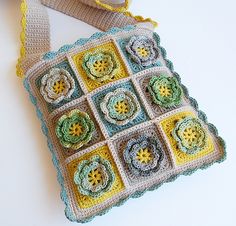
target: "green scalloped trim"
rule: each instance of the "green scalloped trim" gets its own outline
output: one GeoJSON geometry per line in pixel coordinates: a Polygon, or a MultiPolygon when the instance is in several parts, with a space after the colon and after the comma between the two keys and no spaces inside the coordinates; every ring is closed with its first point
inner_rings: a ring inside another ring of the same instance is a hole
{"type": "MultiPolygon", "coordinates": [[[[143,195],[147,191],[151,191],[155,190],[161,186],[165,183],[173,182],[175,180],[181,175],[191,175],[199,169],[205,169],[209,167],[215,163],[219,163],[223,162],[226,158],[226,146],[225,142],[218,134],[216,127],[212,124],[207,122],[207,118],[204,112],[200,111],[198,107],[197,101],[193,98],[189,96],[188,90],[185,86],[181,84],[180,76],[174,71],[172,62],[166,59],[166,50],[160,46],[160,37],[154,32],[154,36],[160,49],[167,66],[178,80],[182,87],[187,98],[188,97],[193,107],[198,113],[199,118],[205,122],[209,129],[216,137],[221,145],[223,149],[223,153],[222,158],[208,164],[204,164],[200,167],[192,168],[194,169],[189,169],[179,174],[171,176],[171,177],[161,183],[152,186],[148,188],[141,191],[138,191],[131,195],[121,200],[113,205],[102,211],[90,217],[86,218],[82,220],[76,220],[75,216],[73,215],[71,210],[69,206],[69,202],[67,194],[64,185],[64,179],[61,172],[58,161],[55,154],[54,148],[51,141],[50,137],[48,135],[48,129],[46,125],[45,121],[39,107],[36,99],[33,95],[30,88],[27,77],[24,81],[24,85],[29,94],[31,101],[35,105],[38,118],[41,120],[42,130],[47,139],[48,146],[52,154],[52,158],[54,166],[57,170],[57,175],[58,181],[61,186],[61,198],[64,202],[66,206],[65,211],[66,216],[69,220],[73,222],[84,223],[91,221],[94,217],[103,215],[107,213],[111,209],[116,206],[117,207],[122,205],[130,198],[137,198],[143,195]]],[[[95,33],[100,37],[106,34],[102,32],[100,33],[95,33]]],[[[52,53],[53,54],[53,58],[62,51],[52,53]]],[[[112,30],[116,29],[123,30],[119,28],[113,28],[112,30]]],[[[68,49],[64,49],[63,51],[68,51],[68,49]]],[[[85,40],[90,40],[89,38],[85,40]]]]}

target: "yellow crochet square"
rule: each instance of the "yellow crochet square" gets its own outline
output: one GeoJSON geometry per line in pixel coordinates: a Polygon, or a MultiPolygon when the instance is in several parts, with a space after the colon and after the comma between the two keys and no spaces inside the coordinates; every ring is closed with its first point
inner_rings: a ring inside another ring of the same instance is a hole
{"type": "Polygon", "coordinates": [[[195,117],[196,119],[196,115],[193,112],[189,111],[186,111],[178,113],[166,118],[160,122],[160,124],[169,142],[175,158],[175,161],[176,165],[182,165],[205,156],[209,154],[214,151],[214,146],[213,141],[210,135],[208,136],[207,145],[204,149],[197,153],[192,155],[187,154],[181,151],[178,147],[177,142],[172,136],[172,132],[175,127],[176,124],[179,120],[184,118],[188,116],[195,117]]]}
{"type": "Polygon", "coordinates": [[[120,54],[119,53],[116,46],[111,42],[109,42],[82,52],[80,52],[72,57],[73,62],[76,66],[76,68],[80,75],[86,87],[89,92],[104,85],[129,76],[125,65],[120,54]],[[83,64],[85,55],[89,54],[89,53],[93,54],[94,52],[98,52],[100,51],[107,52],[111,54],[117,64],[117,67],[113,76],[110,78],[104,81],[97,81],[90,78],[85,70],[82,65],[83,64]]]}
{"type": "Polygon", "coordinates": [[[107,145],[100,147],[84,155],[79,158],[74,160],[67,165],[67,168],[72,181],[74,181],[74,175],[77,168],[77,166],[81,161],[89,159],[94,155],[98,155],[103,158],[108,160],[111,163],[113,171],[115,175],[115,180],[110,190],[99,197],[95,198],[88,196],[82,194],[78,191],[77,186],[74,182],[72,185],[74,194],[75,194],[76,200],[78,205],[81,209],[90,208],[105,201],[123,190],[125,187],[115,163],[107,145]]]}

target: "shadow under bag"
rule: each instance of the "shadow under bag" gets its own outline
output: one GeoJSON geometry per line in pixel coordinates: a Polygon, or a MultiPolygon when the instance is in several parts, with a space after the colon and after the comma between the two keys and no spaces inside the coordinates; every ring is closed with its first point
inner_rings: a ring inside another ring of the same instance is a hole
{"type": "Polygon", "coordinates": [[[155,24],[152,20],[133,16],[127,9],[128,3],[108,5],[100,1],[70,0],[63,0],[53,1],[23,0],[21,8],[23,13],[22,25],[23,29],[21,36],[22,44],[21,56],[17,69],[19,75],[25,76],[24,84],[37,111],[38,116],[42,123],[43,132],[47,138],[48,145],[53,157],[53,161],[58,173],[58,180],[61,186],[61,197],[66,206],[65,213],[69,220],[79,222],[88,222],[97,215],[102,215],[114,206],[119,206],[129,199],[139,197],[147,191],[156,189],[165,183],[173,181],[180,175],[190,175],[198,169],[204,169],[216,162],[222,162],[225,158],[225,144],[214,125],[208,123],[206,115],[199,110],[196,100],[189,96],[188,89],[181,83],[180,76],[173,70],[173,65],[166,57],[166,50],[160,46],[160,37],[152,31],[155,24]],[[50,40],[48,16],[44,5],[55,9],[84,21],[104,31],[96,33],[87,39],[83,38],[70,45],[66,45],[55,52],[50,51],[50,40]]]}

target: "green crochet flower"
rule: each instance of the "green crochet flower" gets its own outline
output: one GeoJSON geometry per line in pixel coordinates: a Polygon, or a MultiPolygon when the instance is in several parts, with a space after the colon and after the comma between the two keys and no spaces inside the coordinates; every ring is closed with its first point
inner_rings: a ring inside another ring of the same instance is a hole
{"type": "Polygon", "coordinates": [[[110,190],[115,180],[115,175],[112,169],[111,165],[109,161],[97,155],[94,156],[88,160],[84,160],[78,164],[77,169],[74,175],[74,181],[77,186],[79,192],[84,195],[90,196],[95,198],[100,196],[106,192],[110,190]]]}
{"type": "Polygon", "coordinates": [[[154,102],[155,103],[163,107],[168,108],[180,104],[183,96],[183,92],[181,87],[179,83],[175,77],[168,77],[164,75],[159,75],[161,76],[154,76],[150,79],[148,87],[148,90],[151,95],[154,102]]]}
{"type": "Polygon", "coordinates": [[[85,55],[83,61],[82,66],[86,72],[88,77],[95,81],[100,82],[107,80],[108,80],[114,77],[116,73],[118,68],[118,64],[113,54],[113,53],[105,51],[99,50],[96,51],[92,53],[90,52],[85,55]]]}
{"type": "Polygon", "coordinates": [[[101,109],[105,116],[106,120],[110,122],[111,123],[119,125],[124,125],[130,122],[135,119],[138,115],[141,109],[138,101],[136,97],[133,93],[128,90],[121,88],[119,88],[112,92],[107,93],[100,105],[101,109]]]}
{"type": "Polygon", "coordinates": [[[60,142],[64,147],[69,148],[75,150],[81,147],[86,144],[91,140],[93,132],[94,132],[95,128],[93,121],[92,121],[87,113],[80,111],[76,109],[71,111],[67,114],[62,115],[58,121],[57,123],[56,130],[56,134],[60,141],[60,142]]]}
{"type": "Polygon", "coordinates": [[[180,150],[187,154],[195,154],[205,148],[207,144],[207,134],[205,130],[202,125],[201,121],[199,119],[191,117],[187,117],[183,119],[177,122],[177,123],[174,130],[173,130],[172,134],[174,138],[178,143],[180,150]]]}

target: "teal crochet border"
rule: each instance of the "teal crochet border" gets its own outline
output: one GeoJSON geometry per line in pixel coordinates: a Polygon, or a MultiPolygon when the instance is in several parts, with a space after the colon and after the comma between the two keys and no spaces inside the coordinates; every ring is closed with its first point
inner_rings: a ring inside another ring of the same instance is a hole
{"type": "MultiPolygon", "coordinates": [[[[172,62],[166,59],[166,50],[160,46],[160,37],[154,32],[154,37],[157,41],[158,46],[160,49],[167,66],[178,80],[182,86],[185,94],[189,99],[193,108],[197,111],[200,119],[204,121],[207,125],[209,129],[216,137],[219,141],[223,148],[224,153],[222,158],[209,164],[205,164],[200,167],[195,167],[197,168],[187,170],[179,174],[171,176],[168,180],[162,182],[162,183],[154,185],[144,190],[135,192],[135,193],[125,198],[120,200],[119,202],[95,215],[82,220],[77,220],[73,214],[69,206],[69,202],[67,194],[64,185],[64,179],[61,172],[59,165],[58,159],[56,157],[53,145],[50,138],[48,134],[48,129],[42,113],[39,108],[36,98],[34,97],[30,88],[28,79],[27,78],[24,80],[24,84],[25,88],[28,92],[32,103],[35,105],[38,118],[40,119],[42,127],[42,131],[47,138],[47,143],[52,155],[52,160],[54,165],[57,170],[57,178],[59,183],[61,187],[61,198],[65,204],[65,214],[68,219],[73,222],[84,223],[91,221],[94,217],[103,215],[107,213],[111,209],[116,206],[120,206],[124,204],[129,198],[137,198],[143,195],[147,191],[151,191],[155,190],[161,186],[165,183],[173,182],[181,175],[190,175],[199,169],[205,169],[217,162],[219,163],[224,161],[226,158],[226,146],[225,142],[218,134],[216,127],[212,124],[207,122],[207,118],[205,113],[199,110],[197,101],[193,98],[189,96],[188,90],[181,82],[180,76],[175,72],[172,62]]],[[[101,37],[107,34],[114,34],[122,30],[131,30],[135,28],[135,26],[129,26],[122,28],[113,28],[106,32],[102,32],[96,33],[88,39],[80,39],[72,45],[66,45],[64,46],[56,52],[49,52],[44,55],[43,59],[47,60],[55,58],[59,53],[65,52],[69,50],[77,45],[82,45],[91,40],[96,38],[101,37]]]]}

